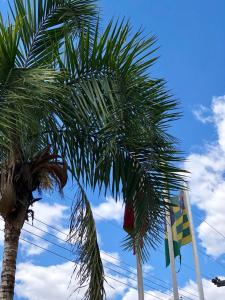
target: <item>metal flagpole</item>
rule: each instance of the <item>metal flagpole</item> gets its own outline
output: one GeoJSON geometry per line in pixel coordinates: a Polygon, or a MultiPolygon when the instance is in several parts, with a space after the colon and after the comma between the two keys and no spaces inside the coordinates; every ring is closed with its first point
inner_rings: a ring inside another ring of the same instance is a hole
{"type": "Polygon", "coordinates": [[[170,259],[170,263],[172,276],[173,288],[173,295],[174,299],[172,300],[179,300],[179,296],[177,282],[175,264],[174,253],[173,240],[171,224],[170,212],[168,211],[166,214],[166,223],[168,238],[169,253],[170,259]]]}
{"type": "MultiPolygon", "coordinates": [[[[137,277],[138,295],[138,300],[144,300],[144,291],[143,278],[142,265],[141,256],[137,245],[135,239],[133,240],[134,244],[134,248],[136,257],[137,273],[137,277]]],[[[136,215],[134,212],[135,222],[135,228],[136,226],[136,215]]]]}
{"type": "Polygon", "coordinates": [[[189,219],[191,236],[192,236],[192,244],[194,261],[196,277],[197,284],[198,286],[199,300],[204,300],[204,294],[202,282],[201,277],[199,261],[198,256],[197,246],[194,229],[193,221],[190,203],[189,198],[188,189],[188,185],[185,181],[184,197],[185,207],[186,207],[189,219]]]}
{"type": "Polygon", "coordinates": [[[142,264],[140,255],[137,250],[136,252],[136,256],[137,268],[137,273],[138,289],[138,300],[144,300],[144,290],[143,281],[142,264]]]}

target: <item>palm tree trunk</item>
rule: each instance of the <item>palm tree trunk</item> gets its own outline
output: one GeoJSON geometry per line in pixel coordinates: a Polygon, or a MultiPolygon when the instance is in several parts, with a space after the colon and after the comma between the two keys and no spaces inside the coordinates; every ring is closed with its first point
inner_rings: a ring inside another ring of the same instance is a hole
{"type": "Polygon", "coordinates": [[[0,300],[12,300],[14,295],[15,276],[16,268],[16,263],[18,248],[19,240],[21,229],[18,229],[17,225],[16,228],[13,223],[7,220],[5,222],[5,230],[4,251],[2,267],[1,282],[0,296],[0,300]]]}

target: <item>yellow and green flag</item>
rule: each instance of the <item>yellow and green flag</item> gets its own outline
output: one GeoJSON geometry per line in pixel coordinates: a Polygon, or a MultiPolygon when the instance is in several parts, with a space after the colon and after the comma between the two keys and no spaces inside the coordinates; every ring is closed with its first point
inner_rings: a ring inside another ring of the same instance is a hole
{"type": "MultiPolygon", "coordinates": [[[[187,210],[184,203],[184,194],[182,190],[179,195],[171,198],[171,204],[173,204],[170,209],[171,225],[172,229],[173,243],[174,253],[174,257],[180,256],[180,260],[181,259],[181,255],[180,250],[181,246],[189,243],[192,241],[189,222],[188,217],[187,210]]],[[[165,239],[165,244],[166,264],[167,267],[170,263],[169,248],[168,241],[168,237],[167,232],[166,230],[165,239]]]]}

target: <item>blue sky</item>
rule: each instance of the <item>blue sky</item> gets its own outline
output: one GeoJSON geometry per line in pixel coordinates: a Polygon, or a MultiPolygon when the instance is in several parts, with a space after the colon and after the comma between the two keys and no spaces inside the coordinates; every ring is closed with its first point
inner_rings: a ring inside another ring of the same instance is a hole
{"type": "MultiPolygon", "coordinates": [[[[183,113],[183,117],[172,126],[171,131],[180,141],[180,148],[184,151],[187,158],[185,166],[191,173],[190,185],[191,189],[191,200],[200,256],[200,261],[205,291],[207,300],[215,298],[223,299],[223,289],[218,289],[211,284],[209,279],[215,276],[225,276],[225,237],[224,219],[225,213],[224,197],[225,191],[224,175],[225,171],[225,35],[225,21],[224,16],[225,4],[223,0],[212,1],[148,0],[100,0],[100,4],[104,25],[112,18],[125,17],[129,19],[133,26],[134,30],[143,27],[146,33],[155,34],[158,40],[160,58],[151,70],[151,76],[166,78],[168,88],[180,102],[180,107],[183,113]]],[[[101,250],[108,253],[103,255],[105,266],[116,270],[119,274],[106,268],[107,275],[115,279],[108,279],[110,285],[107,286],[108,299],[123,300],[132,300],[137,298],[135,290],[117,282],[119,281],[135,286],[135,278],[126,263],[135,267],[135,259],[133,255],[121,250],[121,242],[125,235],[122,229],[123,208],[120,202],[116,205],[113,198],[94,195],[92,203],[96,218],[101,250]],[[123,270],[119,266],[129,269],[129,273],[123,270]]],[[[21,242],[18,264],[16,295],[15,299],[22,300],[52,299],[57,300],[62,299],[68,285],[72,269],[72,263],[64,259],[37,247],[21,242]]],[[[163,241],[157,250],[152,252],[148,263],[144,268],[146,272],[146,277],[149,281],[145,280],[146,299],[169,299],[171,284],[169,269],[165,269],[164,246],[163,241]]],[[[43,202],[35,206],[36,217],[48,225],[55,227],[62,232],[67,231],[71,200],[74,194],[73,189],[67,187],[65,191],[65,199],[60,199],[57,193],[43,195],[43,202]]],[[[179,286],[184,289],[180,292],[184,299],[196,299],[196,288],[194,281],[193,264],[191,246],[185,246],[182,250],[182,265],[178,275],[179,286]]],[[[69,252],[36,237],[24,231],[23,237],[42,247],[68,258],[73,259],[69,252]]],[[[25,229],[65,247],[64,243],[27,224],[25,229]]],[[[34,225],[62,239],[66,237],[62,234],[38,221],[34,221],[34,225]]],[[[6,1],[0,1],[0,8],[3,12],[6,7],[6,1]]],[[[71,299],[80,299],[78,294],[74,294],[71,299]]]]}

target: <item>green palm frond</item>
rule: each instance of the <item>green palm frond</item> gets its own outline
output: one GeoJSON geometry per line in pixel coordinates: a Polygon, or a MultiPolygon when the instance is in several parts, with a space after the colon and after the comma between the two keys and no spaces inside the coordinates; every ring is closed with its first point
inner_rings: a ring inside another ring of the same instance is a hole
{"type": "MultiPolygon", "coordinates": [[[[133,237],[138,246],[143,237],[145,246],[142,252],[143,258],[147,258],[149,245],[153,246],[158,242],[159,234],[163,229],[165,209],[164,197],[168,189],[172,191],[181,188],[184,172],[177,167],[182,155],[177,149],[177,141],[169,134],[168,129],[171,122],[177,119],[180,115],[177,109],[177,103],[167,91],[164,80],[150,77],[150,68],[157,59],[154,54],[156,49],[154,36],[145,37],[140,29],[134,34],[129,23],[119,21],[114,25],[112,21],[102,33],[96,17],[95,0],[14,0],[11,10],[15,25],[0,19],[0,163],[5,163],[13,157],[21,161],[29,161],[35,153],[45,149],[47,145],[51,145],[53,153],[59,154],[67,163],[73,179],[92,189],[98,187],[100,191],[110,191],[117,198],[122,193],[124,203],[132,205],[135,211],[136,225],[134,236],[128,236],[125,242],[125,248],[133,248],[133,237]]],[[[104,274],[100,257],[95,226],[89,202],[81,185],[79,185],[79,196],[74,208],[71,220],[71,240],[77,242],[80,266],[78,274],[82,286],[89,280],[89,287],[84,299],[102,299],[104,295],[104,274]]]]}
{"type": "MultiPolygon", "coordinates": [[[[166,189],[175,190],[182,186],[183,178],[183,171],[176,167],[177,163],[182,160],[181,154],[176,148],[176,140],[169,134],[167,130],[171,122],[179,117],[177,109],[177,102],[167,93],[164,80],[149,78],[148,69],[157,59],[151,55],[155,50],[154,46],[155,37],[144,39],[140,30],[132,36],[129,24],[117,24],[113,27],[112,22],[101,35],[96,28],[94,43],[89,42],[87,34],[83,34],[78,48],[72,39],[66,41],[66,56],[64,61],[59,57],[60,68],[67,71],[69,75],[68,85],[74,90],[72,95],[75,109],[74,119],[82,134],[81,140],[77,140],[76,152],[72,151],[69,156],[74,171],[78,171],[77,176],[81,176],[84,181],[94,187],[97,185],[105,189],[109,188],[116,197],[122,191],[125,202],[133,205],[136,212],[137,223],[135,235],[140,236],[143,226],[143,221],[148,226],[144,237],[146,241],[145,245],[155,245],[158,239],[158,233],[162,231],[165,206],[163,201],[166,189]],[[136,197],[138,191],[142,192],[141,200],[136,197]]],[[[132,248],[133,242],[131,237],[126,245],[132,248]]],[[[147,246],[144,250],[147,258],[147,246]]],[[[69,140],[65,135],[64,140],[69,140]]]]}
{"type": "Polygon", "coordinates": [[[95,27],[96,19],[96,0],[24,0],[15,0],[13,6],[11,6],[11,12],[15,20],[19,18],[20,20],[20,44],[23,55],[20,59],[18,66],[24,68],[50,64],[54,61],[55,55],[55,51],[61,46],[66,33],[72,34],[72,36],[77,36],[81,30],[81,27],[84,31],[87,26],[95,27]]]}
{"type": "Polygon", "coordinates": [[[70,228],[69,241],[74,244],[74,253],[78,255],[76,261],[77,265],[74,272],[77,271],[76,277],[79,281],[80,285],[78,289],[87,285],[88,287],[83,298],[83,299],[88,300],[100,300],[105,298],[104,281],[104,271],[100,255],[100,252],[97,240],[97,234],[92,212],[91,207],[84,190],[78,181],[79,190],[76,198],[76,202],[73,208],[73,212],[71,218],[71,224],[70,228]]]}
{"type": "Polygon", "coordinates": [[[4,86],[4,92],[0,98],[0,104],[1,108],[0,113],[0,146],[3,153],[9,149],[16,149],[16,142],[19,146],[21,150],[27,146],[27,141],[30,141],[36,137],[38,143],[42,142],[39,147],[46,147],[47,137],[42,132],[49,124],[49,119],[55,114],[56,106],[58,111],[60,109],[57,106],[58,101],[62,102],[66,90],[62,84],[60,84],[59,75],[56,71],[47,69],[13,69],[9,76],[8,81],[4,86]]]}
{"type": "MultiPolygon", "coordinates": [[[[74,91],[73,95],[77,113],[78,125],[79,123],[79,116],[86,123],[85,127],[87,132],[92,136],[96,136],[108,146],[110,141],[114,140],[122,151],[130,152],[132,156],[136,156],[137,151],[140,158],[136,157],[137,162],[141,160],[146,163],[145,155],[150,155],[150,161],[156,158],[155,166],[160,156],[161,163],[160,168],[165,175],[165,162],[174,162],[179,161],[178,152],[174,147],[175,140],[166,131],[170,122],[179,117],[179,113],[176,110],[177,104],[166,91],[164,81],[149,78],[146,68],[152,64],[155,60],[150,54],[154,52],[151,48],[154,42],[154,37],[144,41],[140,32],[129,38],[130,29],[129,24],[121,25],[113,28],[111,23],[99,39],[98,30],[95,35],[94,47],[86,40],[88,36],[84,35],[81,43],[83,46],[82,50],[77,49],[71,41],[66,44],[66,51],[68,59],[66,59],[64,65],[61,60],[61,69],[66,69],[71,76],[69,83],[74,86],[74,91]],[[148,55],[144,52],[150,48],[148,55]]],[[[171,165],[171,171],[175,172],[171,165]]]]}
{"type": "Polygon", "coordinates": [[[4,21],[2,16],[0,13],[0,89],[2,89],[2,84],[6,81],[8,76],[10,72],[14,66],[17,58],[18,59],[20,57],[20,53],[18,48],[19,38],[19,23],[20,23],[18,18],[15,19],[15,24],[10,23],[6,25],[5,26],[4,21]]]}

